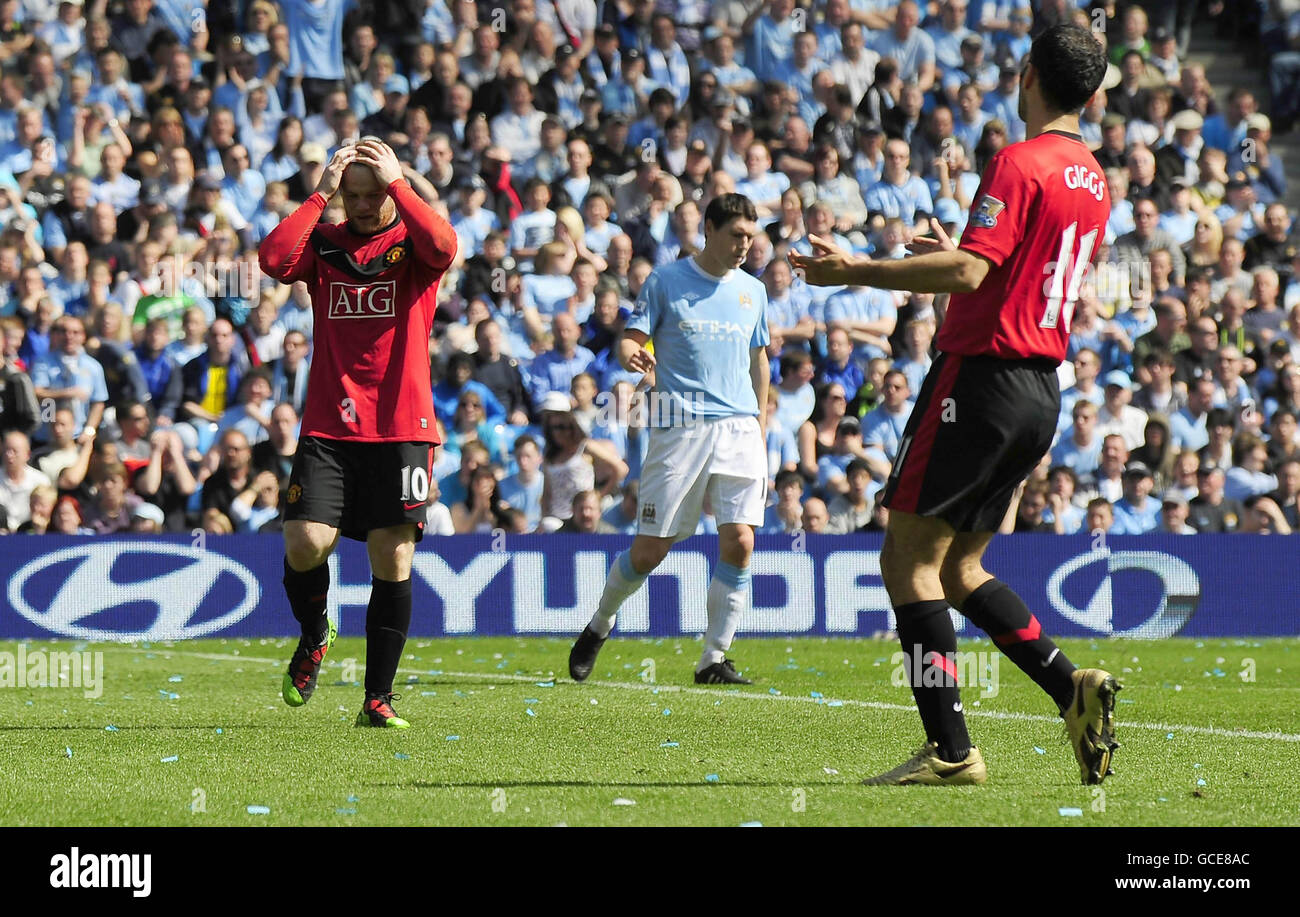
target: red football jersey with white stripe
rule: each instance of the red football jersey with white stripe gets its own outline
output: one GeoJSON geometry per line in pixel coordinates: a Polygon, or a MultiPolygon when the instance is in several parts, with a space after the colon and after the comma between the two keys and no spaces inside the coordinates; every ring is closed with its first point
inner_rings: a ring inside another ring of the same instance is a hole
{"type": "Polygon", "coordinates": [[[1000,150],[986,167],[959,247],[988,259],[993,265],[977,291],[953,295],[935,345],[941,350],[964,355],[991,355],[1003,358],[1050,358],[1058,362],[1066,356],[1070,323],[1080,286],[1090,273],[1094,255],[1103,238],[1110,211],[1110,199],[1104,177],[1089,149],[1076,135],[1052,131],[1000,150]]]}
{"type": "Polygon", "coordinates": [[[431,209],[406,182],[397,180],[388,187],[399,214],[397,222],[373,235],[354,234],[346,224],[318,224],[327,203],[317,192],[266,237],[258,253],[262,269],[283,283],[304,280],[311,288],[314,348],[302,421],[302,435],[367,442],[405,441],[438,443],[433,406],[429,351],[439,280],[455,256],[457,241],[450,224],[431,209]]]}

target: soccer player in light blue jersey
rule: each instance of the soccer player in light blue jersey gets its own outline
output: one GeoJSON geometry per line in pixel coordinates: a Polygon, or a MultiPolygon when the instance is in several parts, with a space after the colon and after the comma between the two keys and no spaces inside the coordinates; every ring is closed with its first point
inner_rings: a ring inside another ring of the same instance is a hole
{"type": "Polygon", "coordinates": [[[712,200],[705,213],[705,247],[696,255],[657,268],[646,281],[617,347],[619,361],[629,372],[655,372],[655,386],[648,395],[649,448],[640,481],[637,534],[630,549],[615,558],[595,614],[572,648],[568,666],[575,681],[586,680],[623,604],[661,563],[674,542],[695,533],[706,497],[718,522],[719,556],[707,592],[708,630],[694,679],[697,684],[749,684],[726,657],[740,619],[750,602],[750,564],[755,528],[763,523],[767,492],[767,467],[764,422],[769,382],[767,296],[763,283],[739,269],[758,230],[756,205],[742,194],[724,194],[712,200]],[[645,346],[653,339],[654,354],[645,346]]]}

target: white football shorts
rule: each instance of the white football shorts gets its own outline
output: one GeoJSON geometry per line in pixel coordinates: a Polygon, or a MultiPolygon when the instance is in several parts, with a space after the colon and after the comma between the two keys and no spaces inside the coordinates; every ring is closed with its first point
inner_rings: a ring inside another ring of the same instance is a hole
{"type": "Polygon", "coordinates": [[[659,537],[683,538],[695,533],[707,498],[718,524],[741,523],[757,527],[763,523],[767,497],[767,452],[756,416],[732,416],[714,419],[701,419],[682,425],[652,429],[640,481],[637,534],[659,537]]]}

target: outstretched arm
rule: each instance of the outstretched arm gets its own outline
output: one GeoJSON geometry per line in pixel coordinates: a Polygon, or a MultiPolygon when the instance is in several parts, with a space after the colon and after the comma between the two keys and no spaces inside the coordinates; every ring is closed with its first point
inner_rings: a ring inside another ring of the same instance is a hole
{"type": "Polygon", "coordinates": [[[788,258],[795,269],[804,271],[806,282],[815,285],[833,285],[842,284],[921,292],[943,293],[970,292],[977,290],[990,269],[992,263],[982,256],[957,248],[936,250],[903,259],[876,260],[846,252],[827,239],[814,235],[810,239],[815,255],[802,255],[792,251],[788,258]]]}

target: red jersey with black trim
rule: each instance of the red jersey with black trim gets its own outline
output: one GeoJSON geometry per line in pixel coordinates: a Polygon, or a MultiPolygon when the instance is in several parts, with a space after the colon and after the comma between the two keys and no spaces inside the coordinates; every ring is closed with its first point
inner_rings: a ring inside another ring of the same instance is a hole
{"type": "Polygon", "coordinates": [[[314,319],[314,348],[302,421],[302,434],[341,440],[376,442],[408,441],[438,443],[432,394],[429,349],[439,281],[454,257],[458,242],[453,229],[402,179],[387,188],[399,212],[395,223],[373,235],[356,234],[346,224],[318,224],[328,201],[317,192],[267,236],[259,250],[261,269],[285,284],[303,280],[310,288],[314,319]]]}
{"type": "Polygon", "coordinates": [[[1091,272],[1093,258],[1104,237],[1111,203],[1104,176],[1094,157],[1077,135],[1050,131],[998,151],[987,167],[973,202],[959,248],[986,258],[993,265],[977,291],[953,294],[935,344],[940,350],[963,355],[991,355],[1005,359],[1048,358],[1059,362],[1066,357],[1071,319],[1081,285],[1091,272]]]}

